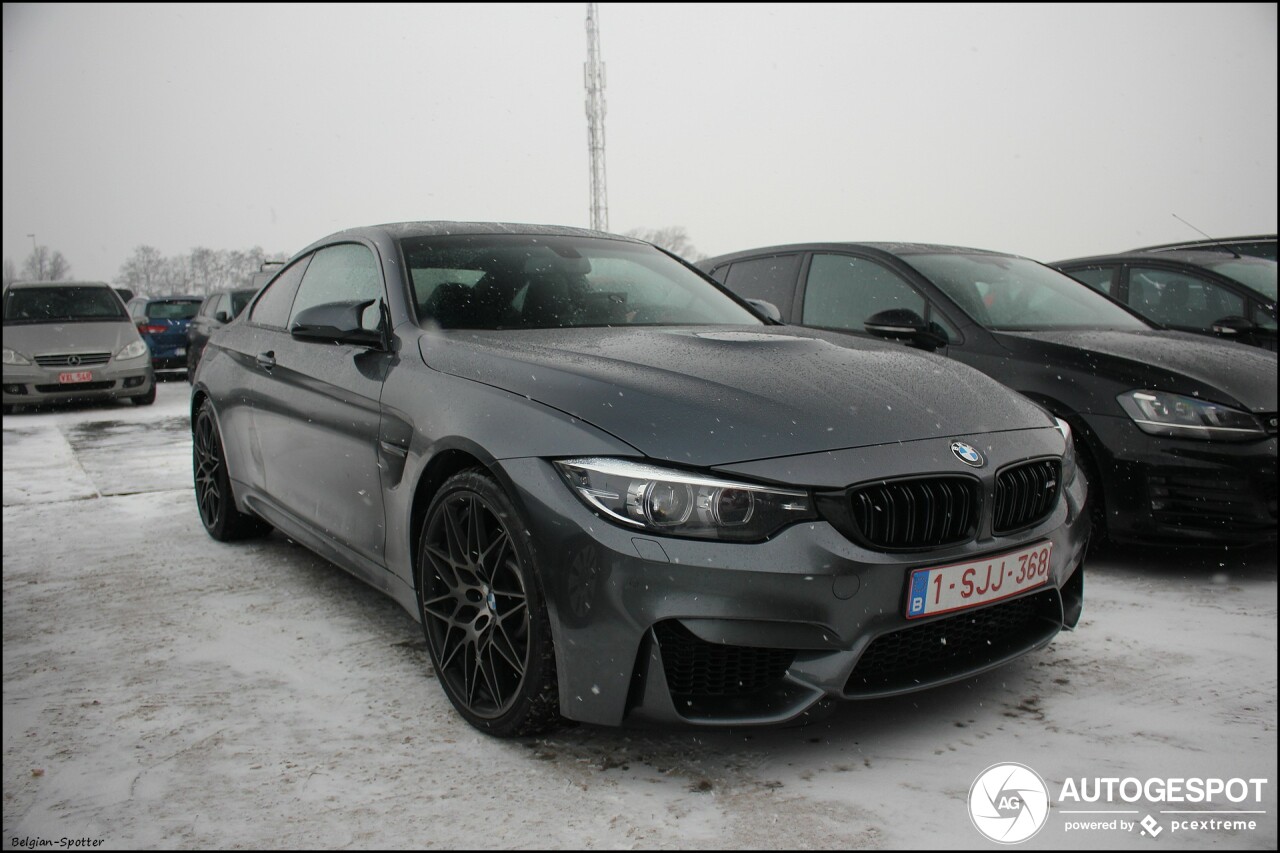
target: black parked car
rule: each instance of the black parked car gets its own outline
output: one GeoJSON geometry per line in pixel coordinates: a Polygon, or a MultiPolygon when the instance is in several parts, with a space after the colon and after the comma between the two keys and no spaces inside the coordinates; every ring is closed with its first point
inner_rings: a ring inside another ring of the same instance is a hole
{"type": "Polygon", "coordinates": [[[1120,540],[1249,544],[1276,540],[1277,362],[1275,353],[1178,332],[1158,331],[1122,306],[1073,279],[1034,261],[1006,254],[964,248],[896,243],[813,243],[744,251],[702,261],[698,265],[738,294],[776,304],[786,322],[902,340],[973,366],[1038,402],[1071,425],[1090,483],[1098,530],[1120,540]]]}
{"type": "Polygon", "coordinates": [[[202,353],[211,334],[239,315],[258,290],[252,287],[243,289],[216,291],[208,295],[201,304],[198,313],[192,318],[188,331],[187,360],[187,377],[189,382],[193,382],[193,378],[202,353]]]}
{"type": "Polygon", "coordinates": [[[129,314],[150,351],[153,368],[157,371],[166,370],[184,370],[187,366],[188,331],[192,319],[198,311],[202,301],[199,297],[183,296],[136,297],[128,302],[129,314]]]}
{"type": "Polygon", "coordinates": [[[1277,262],[1257,257],[1207,249],[1182,249],[1161,251],[1138,251],[1053,262],[1053,267],[1114,298],[1162,328],[1199,333],[1277,351],[1277,262]]]}
{"type": "Polygon", "coordinates": [[[192,393],[196,495],[203,525],[219,541],[263,532],[269,524],[392,596],[420,620],[439,681],[458,711],[476,727],[500,736],[539,731],[566,718],[611,725],[640,720],[699,725],[761,725],[801,718],[834,698],[869,698],[912,691],[989,669],[1043,644],[1080,617],[1089,519],[1066,425],[977,371],[892,344],[764,324],[744,304],[674,257],[642,242],[579,229],[457,222],[382,225],[340,232],[304,248],[206,348],[192,393]]]}

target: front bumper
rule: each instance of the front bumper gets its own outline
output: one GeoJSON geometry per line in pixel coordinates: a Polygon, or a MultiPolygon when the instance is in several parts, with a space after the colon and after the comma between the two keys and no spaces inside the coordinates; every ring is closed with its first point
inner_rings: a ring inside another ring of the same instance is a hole
{"type": "Polygon", "coordinates": [[[568,718],[607,725],[646,723],[704,726],[780,724],[804,716],[829,699],[861,699],[900,694],[972,676],[1047,644],[1063,628],[1077,624],[1083,600],[1083,557],[1090,531],[1082,477],[1075,478],[1049,517],[1009,537],[981,533],[972,541],[924,552],[890,553],[861,547],[824,520],[794,524],[764,543],[742,544],[679,539],[624,529],[596,517],[575,498],[546,460],[516,459],[499,464],[529,520],[556,644],[561,713],[568,718]],[[1001,554],[1044,539],[1053,543],[1049,582],[1015,597],[957,613],[907,620],[904,613],[910,570],[1001,554]]]}
{"type": "Polygon", "coordinates": [[[1096,440],[1090,441],[1103,485],[1109,536],[1119,541],[1248,545],[1277,541],[1277,437],[1249,442],[1216,442],[1156,437],[1142,432],[1128,418],[1089,416],[1085,419],[1096,440]]]}
{"type": "Polygon", "coordinates": [[[112,360],[105,365],[79,368],[66,367],[44,368],[36,364],[24,365],[3,365],[3,405],[32,405],[100,399],[127,398],[148,394],[154,384],[154,372],[147,358],[140,357],[123,362],[112,360]],[[91,372],[91,379],[86,382],[65,384],[58,381],[61,373],[80,370],[91,372]]]}

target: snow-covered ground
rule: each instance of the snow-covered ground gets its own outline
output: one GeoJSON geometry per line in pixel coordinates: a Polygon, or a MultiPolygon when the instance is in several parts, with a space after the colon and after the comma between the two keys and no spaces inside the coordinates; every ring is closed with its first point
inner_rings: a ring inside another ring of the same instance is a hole
{"type": "Polygon", "coordinates": [[[905,698],[843,705],[832,717],[804,728],[716,732],[611,730],[581,725],[545,738],[501,742],[478,733],[458,718],[431,676],[420,628],[388,599],[278,535],[234,546],[213,542],[200,527],[191,486],[186,382],[165,382],[152,408],[111,405],[9,415],[3,418],[3,845],[6,850],[84,840],[105,848],[996,848],[971,823],[966,799],[977,775],[994,763],[1021,762],[1044,778],[1053,804],[1045,825],[1025,848],[1275,849],[1277,841],[1277,574],[1274,548],[1248,553],[1137,550],[1105,555],[1088,568],[1084,622],[1043,650],[992,674],[905,698]],[[1072,803],[1059,797],[1068,778],[1089,785],[1097,778],[1264,779],[1261,801],[1072,803]],[[1158,834],[1109,827],[1067,831],[1076,820],[1137,822],[1151,814],[1158,834]],[[1255,829],[1177,828],[1174,820],[1255,820],[1255,829]]]}

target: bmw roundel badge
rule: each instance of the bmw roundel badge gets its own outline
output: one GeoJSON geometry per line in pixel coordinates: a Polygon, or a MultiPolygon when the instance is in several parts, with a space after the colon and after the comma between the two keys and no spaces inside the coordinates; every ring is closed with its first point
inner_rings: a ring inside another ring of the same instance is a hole
{"type": "Polygon", "coordinates": [[[951,451],[959,460],[972,467],[979,468],[984,466],[985,460],[980,451],[967,443],[956,441],[951,443],[951,451]]]}

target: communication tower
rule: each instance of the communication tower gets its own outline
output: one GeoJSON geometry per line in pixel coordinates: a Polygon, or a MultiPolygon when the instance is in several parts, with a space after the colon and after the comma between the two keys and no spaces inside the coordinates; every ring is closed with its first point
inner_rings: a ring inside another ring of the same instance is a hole
{"type": "Polygon", "coordinates": [[[599,37],[597,18],[597,3],[588,3],[587,10],[588,61],[584,65],[586,93],[586,113],[588,120],[588,135],[591,173],[590,186],[591,192],[590,213],[591,229],[608,231],[608,215],[605,166],[605,143],[604,122],[606,107],[604,95],[605,83],[605,67],[600,58],[599,37]]]}

